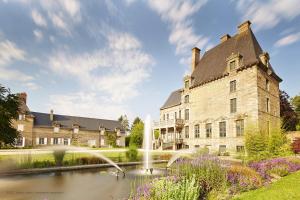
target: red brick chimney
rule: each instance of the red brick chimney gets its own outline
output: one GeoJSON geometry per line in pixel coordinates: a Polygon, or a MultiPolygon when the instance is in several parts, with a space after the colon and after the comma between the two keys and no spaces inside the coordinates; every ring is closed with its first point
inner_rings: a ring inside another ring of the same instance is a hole
{"type": "Polygon", "coordinates": [[[20,93],[19,92],[18,96],[23,103],[26,104],[27,102],[27,94],[24,92],[20,93]]]}

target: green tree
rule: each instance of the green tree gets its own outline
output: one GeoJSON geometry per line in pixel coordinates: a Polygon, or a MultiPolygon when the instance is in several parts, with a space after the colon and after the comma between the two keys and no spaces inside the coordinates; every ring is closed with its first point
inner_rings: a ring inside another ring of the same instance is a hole
{"type": "Polygon", "coordinates": [[[133,125],[130,136],[130,146],[133,145],[139,147],[139,148],[142,147],[143,141],[144,124],[142,121],[139,122],[133,125]]]}
{"type": "Polygon", "coordinates": [[[129,122],[127,116],[128,115],[121,115],[118,119],[118,120],[121,124],[122,128],[126,131],[127,131],[131,130],[129,128],[129,122]]]}
{"type": "Polygon", "coordinates": [[[270,136],[268,139],[268,150],[271,155],[276,157],[277,156],[282,156],[291,155],[292,153],[291,149],[291,145],[285,134],[279,131],[272,131],[270,136]]]}
{"type": "Polygon", "coordinates": [[[297,95],[291,99],[291,104],[292,104],[297,115],[298,120],[298,124],[296,126],[296,130],[300,131],[300,95],[297,95]]]}
{"type": "Polygon", "coordinates": [[[282,123],[281,128],[286,131],[295,131],[298,123],[298,120],[296,112],[293,109],[290,103],[290,98],[288,94],[284,91],[280,91],[280,115],[282,123]]]}
{"type": "Polygon", "coordinates": [[[250,159],[257,160],[263,159],[267,157],[268,155],[268,135],[261,132],[254,127],[247,127],[245,135],[245,146],[247,154],[250,159]]]}
{"type": "Polygon", "coordinates": [[[133,122],[131,128],[131,130],[134,126],[135,125],[139,123],[139,122],[143,122],[142,121],[139,117],[136,117],[133,122]]]}
{"type": "Polygon", "coordinates": [[[106,141],[109,146],[116,147],[117,134],[113,132],[105,132],[105,137],[106,141]]]}
{"type": "Polygon", "coordinates": [[[156,140],[158,139],[160,135],[159,130],[155,129],[157,130],[154,130],[154,136],[156,140]]]}
{"type": "Polygon", "coordinates": [[[0,85],[0,149],[2,145],[12,145],[15,141],[19,134],[17,130],[12,126],[12,121],[18,117],[19,105],[20,104],[18,96],[14,94],[11,94],[10,90],[0,85]]]}

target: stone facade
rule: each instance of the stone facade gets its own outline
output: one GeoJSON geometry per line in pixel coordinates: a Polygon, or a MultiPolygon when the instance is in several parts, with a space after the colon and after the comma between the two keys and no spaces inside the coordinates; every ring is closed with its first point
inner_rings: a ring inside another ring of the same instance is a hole
{"type": "MultiPolygon", "coordinates": [[[[279,83],[281,80],[274,72],[269,63],[269,55],[265,53],[258,57],[252,56],[258,60],[251,59],[252,64],[243,63],[248,61],[250,56],[246,55],[247,52],[240,53],[237,49],[231,48],[227,54],[226,60],[219,62],[225,65],[223,75],[214,78],[199,85],[193,84],[198,81],[194,71],[201,67],[205,68],[208,65],[206,60],[201,63],[201,59],[192,61],[192,67],[193,71],[191,75],[184,78],[183,83],[183,89],[179,89],[180,97],[177,104],[174,95],[171,95],[160,111],[160,121],[154,123],[154,129],[159,129],[161,134],[160,143],[160,148],[165,149],[174,149],[208,147],[211,151],[236,152],[243,151],[244,147],[244,132],[247,127],[256,127],[265,133],[269,133],[271,128],[280,128],[280,114],[279,83]],[[168,102],[172,102],[174,106],[167,107],[168,102]],[[236,64],[231,67],[231,63],[236,64]]],[[[240,36],[245,31],[249,31],[249,37],[255,37],[251,35],[250,22],[246,22],[246,27],[239,26],[239,32],[235,38],[240,36]]],[[[231,38],[228,34],[225,39],[221,37],[221,43],[231,42],[231,38]]],[[[191,52],[195,54],[195,47],[191,52]]],[[[197,54],[191,57],[195,59],[197,54]]],[[[211,51],[218,51],[213,48],[211,51]]],[[[216,57],[213,59],[220,59],[216,57]]]]}

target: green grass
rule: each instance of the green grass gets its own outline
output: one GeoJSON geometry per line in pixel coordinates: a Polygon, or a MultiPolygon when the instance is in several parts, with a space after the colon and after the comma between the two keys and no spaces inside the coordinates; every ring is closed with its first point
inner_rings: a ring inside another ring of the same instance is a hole
{"type": "Polygon", "coordinates": [[[300,199],[300,171],[297,172],[282,178],[276,182],[268,186],[255,190],[244,193],[234,198],[234,200],[285,200],[300,199]]]}

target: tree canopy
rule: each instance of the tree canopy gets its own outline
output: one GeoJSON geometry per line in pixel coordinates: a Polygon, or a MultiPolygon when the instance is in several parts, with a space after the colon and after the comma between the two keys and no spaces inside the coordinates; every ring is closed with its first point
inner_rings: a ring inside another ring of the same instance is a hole
{"type": "Polygon", "coordinates": [[[18,117],[19,105],[19,99],[17,95],[11,93],[9,89],[7,89],[1,85],[0,86],[0,146],[9,144],[10,145],[14,143],[19,134],[17,130],[12,126],[12,121],[18,117]]]}
{"type": "Polygon", "coordinates": [[[129,122],[127,116],[128,115],[121,115],[118,119],[119,122],[121,123],[122,127],[125,131],[129,131],[130,130],[129,127],[129,122]]]}
{"type": "Polygon", "coordinates": [[[133,122],[131,128],[131,130],[134,126],[135,125],[139,123],[139,122],[143,122],[142,121],[139,117],[136,117],[133,122]]]}
{"type": "Polygon", "coordinates": [[[298,122],[297,115],[293,109],[290,103],[290,98],[288,94],[284,91],[280,91],[280,116],[282,120],[282,129],[286,131],[294,131],[296,130],[296,126],[298,122]]]}
{"type": "Polygon", "coordinates": [[[141,121],[133,125],[132,130],[131,128],[130,140],[130,144],[128,145],[133,146],[131,145],[135,146],[140,147],[138,148],[142,147],[143,141],[144,125],[145,124],[141,121]]]}

